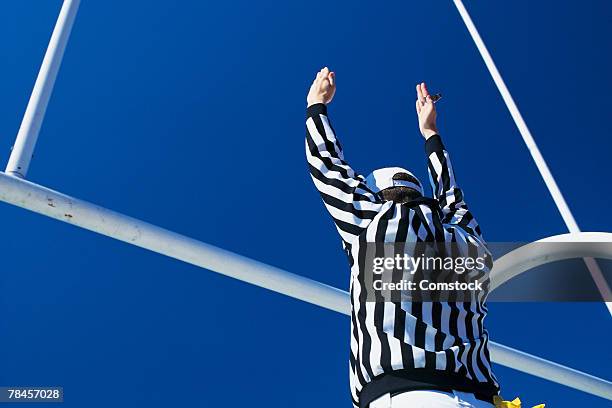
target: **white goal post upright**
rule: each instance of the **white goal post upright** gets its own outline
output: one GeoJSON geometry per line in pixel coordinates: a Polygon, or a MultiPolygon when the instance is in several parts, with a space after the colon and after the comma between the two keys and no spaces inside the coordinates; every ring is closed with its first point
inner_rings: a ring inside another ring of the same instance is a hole
{"type": "MultiPolygon", "coordinates": [[[[62,8],[30,100],[5,173],[0,172],[0,201],[26,209],[140,247],[265,288],[347,315],[350,314],[349,296],[347,292],[216,247],[139,220],[69,196],[25,180],[27,172],[47,105],[50,97],[80,0],[64,0],[62,8]]],[[[537,357],[494,342],[490,342],[491,357],[494,362],[607,399],[612,401],[612,383],[608,381],[537,357]]],[[[499,283],[511,277],[513,268],[506,268],[496,275],[499,283]]],[[[589,253],[590,256],[612,257],[606,246],[601,252],[589,253]]],[[[585,239],[584,234],[568,234],[569,241],[585,239]]],[[[596,237],[607,242],[612,241],[609,234],[603,234],[596,237]]],[[[516,259],[527,259],[521,253],[516,259]]]]}
{"type": "Polygon", "coordinates": [[[25,179],[41,127],[63,57],[80,2],[80,0],[65,0],[62,6],[38,75],[8,162],[5,173],[25,179]]]}
{"type": "MultiPolygon", "coordinates": [[[[503,79],[467,10],[461,0],[453,0],[456,7],[474,42],[518,129],[543,179],[570,233],[577,233],[581,231],[571,211],[535,141],[503,79]]],[[[612,292],[596,260],[590,257],[584,257],[584,261],[603,299],[612,299],[612,292]]],[[[612,302],[605,302],[609,312],[612,317],[612,302]]]]}

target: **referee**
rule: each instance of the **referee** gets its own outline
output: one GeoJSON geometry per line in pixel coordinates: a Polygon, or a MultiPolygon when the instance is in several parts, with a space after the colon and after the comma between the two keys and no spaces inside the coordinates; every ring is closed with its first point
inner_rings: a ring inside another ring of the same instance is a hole
{"type": "Polygon", "coordinates": [[[353,407],[388,408],[414,408],[427,407],[448,408],[493,407],[493,397],[499,394],[499,386],[492,371],[487,344],[490,337],[483,324],[487,311],[484,301],[456,302],[437,302],[366,301],[363,259],[367,243],[440,242],[460,248],[470,246],[488,254],[479,226],[465,203],[462,190],[458,187],[448,153],[437,131],[434,100],[424,83],[417,85],[416,109],[421,134],[424,138],[433,198],[425,197],[422,183],[408,170],[396,167],[377,170],[365,178],[354,171],[345,160],[341,146],[330,123],[327,108],[336,91],[335,74],[326,67],[319,71],[308,93],[306,151],[311,176],[338,230],[351,267],[350,293],[351,301],[350,382],[353,407]]]}

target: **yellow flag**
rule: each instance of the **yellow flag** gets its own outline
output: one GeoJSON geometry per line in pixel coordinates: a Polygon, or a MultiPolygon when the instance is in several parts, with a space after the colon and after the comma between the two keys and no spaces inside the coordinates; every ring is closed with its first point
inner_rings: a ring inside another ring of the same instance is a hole
{"type": "MultiPolygon", "coordinates": [[[[495,407],[496,408],[522,408],[521,405],[521,400],[518,398],[516,398],[512,401],[504,401],[501,397],[497,396],[494,396],[493,400],[495,407]]],[[[532,407],[535,408],[545,408],[545,404],[539,404],[539,405],[532,407]]]]}

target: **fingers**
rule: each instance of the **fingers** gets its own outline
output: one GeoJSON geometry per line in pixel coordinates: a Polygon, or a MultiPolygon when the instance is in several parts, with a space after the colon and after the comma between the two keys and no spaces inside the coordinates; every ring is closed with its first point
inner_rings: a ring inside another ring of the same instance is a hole
{"type": "Polygon", "coordinates": [[[335,83],[335,73],[330,71],[328,67],[325,67],[318,71],[315,78],[315,82],[318,81],[325,79],[328,79],[332,87],[335,83]]]}
{"type": "Polygon", "coordinates": [[[324,67],[320,72],[321,76],[321,80],[327,79],[329,82],[330,86],[334,86],[335,77],[335,73],[331,72],[328,67],[324,67]]]}
{"type": "Polygon", "coordinates": [[[427,98],[430,95],[426,85],[425,82],[422,82],[421,84],[421,88],[423,96],[423,97],[427,98]]]}
{"type": "Polygon", "coordinates": [[[433,104],[434,102],[433,98],[430,94],[426,84],[427,83],[423,82],[421,83],[416,85],[418,102],[420,102],[421,106],[425,106],[424,105],[429,103],[433,104]]]}
{"type": "Polygon", "coordinates": [[[321,80],[327,79],[329,75],[329,69],[326,67],[325,67],[321,69],[318,74],[318,79],[321,80]]]}
{"type": "Polygon", "coordinates": [[[419,100],[416,100],[415,102],[417,114],[420,114],[422,106],[422,105],[419,100]]]}
{"type": "Polygon", "coordinates": [[[318,71],[311,85],[307,98],[308,107],[315,103],[322,103],[327,104],[331,102],[334,97],[336,89],[335,84],[336,80],[334,71],[333,73],[327,66],[318,71]]]}

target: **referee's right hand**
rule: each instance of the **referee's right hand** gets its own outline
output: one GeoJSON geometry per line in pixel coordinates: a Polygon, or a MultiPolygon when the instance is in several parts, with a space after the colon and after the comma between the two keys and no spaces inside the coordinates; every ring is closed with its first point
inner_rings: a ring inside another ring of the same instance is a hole
{"type": "Polygon", "coordinates": [[[438,133],[436,122],[436,109],[431,96],[424,82],[416,85],[417,98],[416,103],[416,111],[418,116],[419,128],[422,135],[426,139],[438,133]]]}

